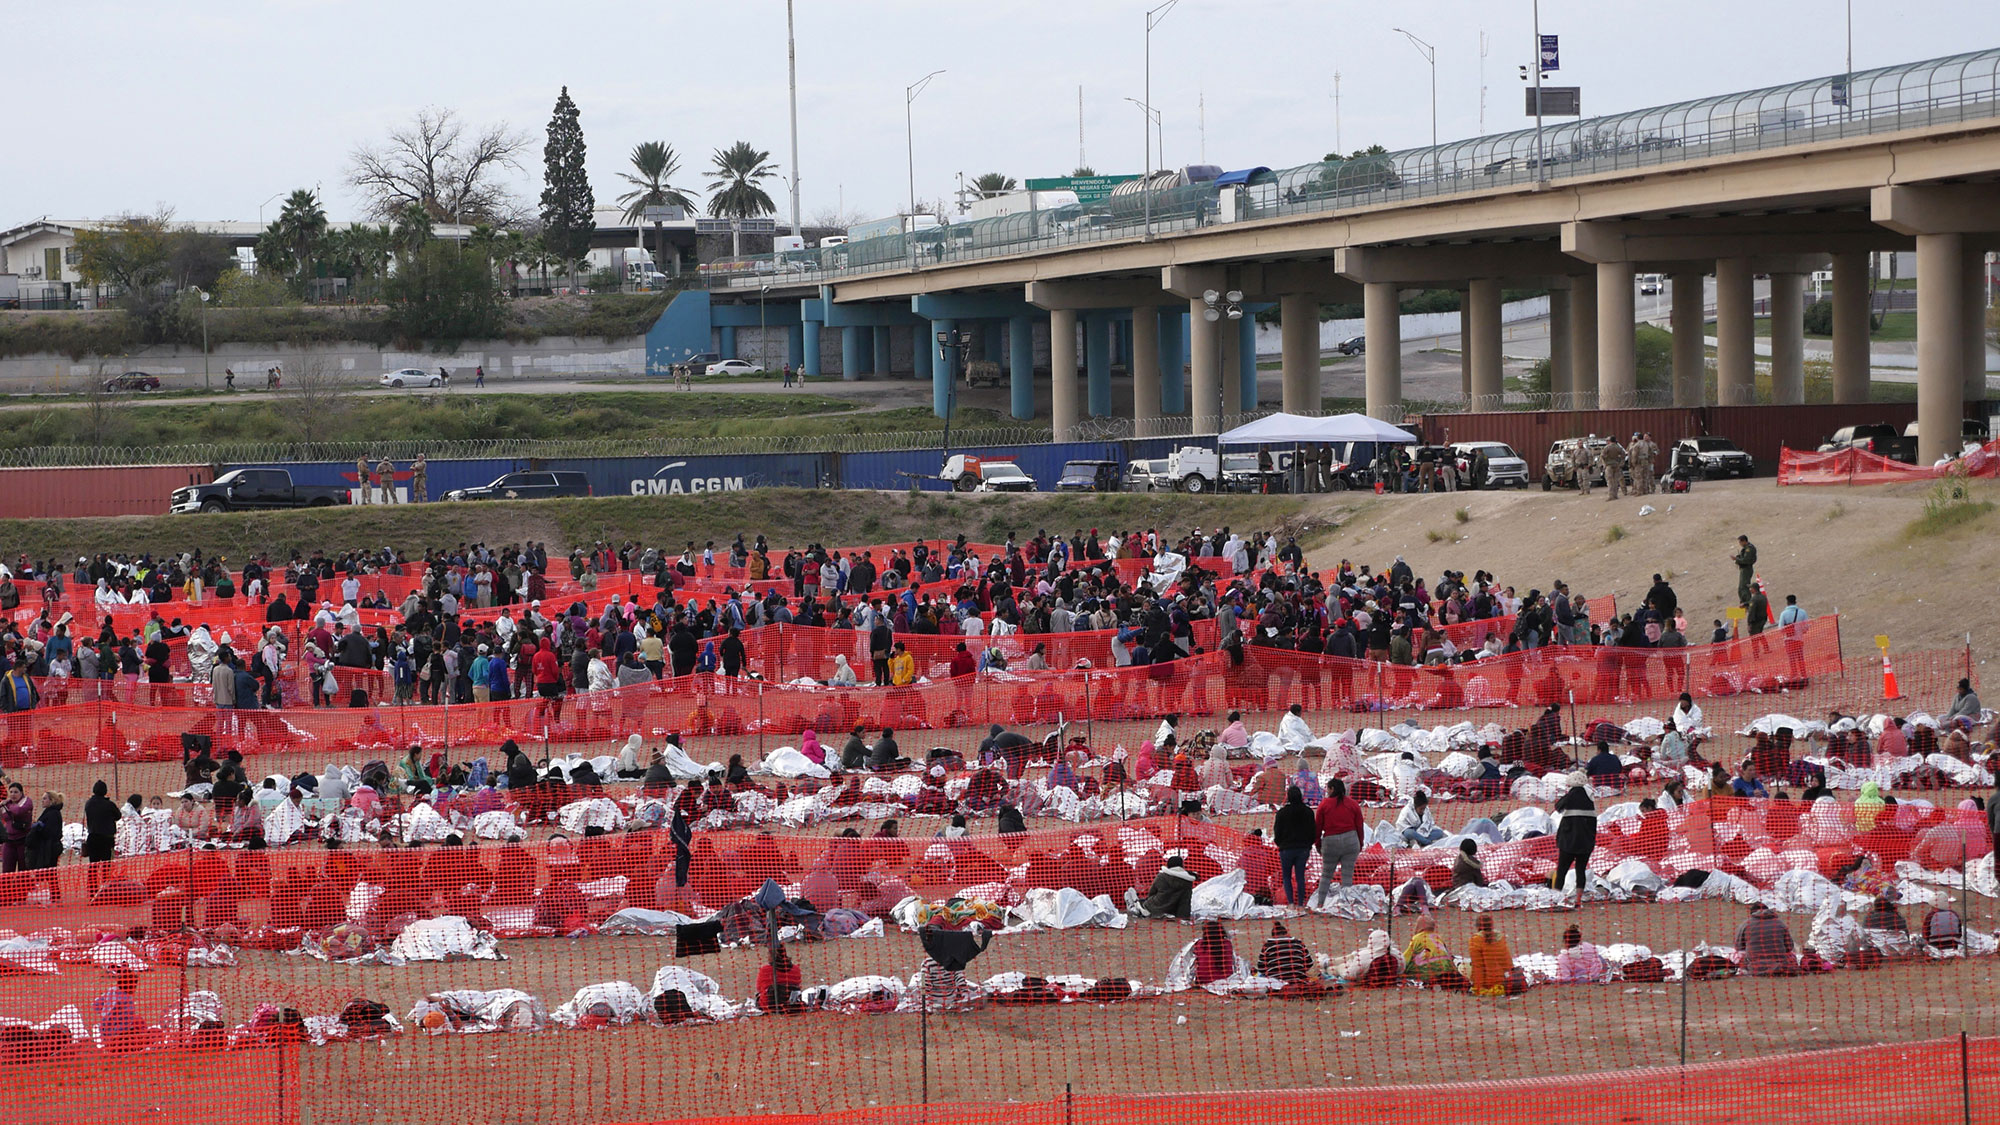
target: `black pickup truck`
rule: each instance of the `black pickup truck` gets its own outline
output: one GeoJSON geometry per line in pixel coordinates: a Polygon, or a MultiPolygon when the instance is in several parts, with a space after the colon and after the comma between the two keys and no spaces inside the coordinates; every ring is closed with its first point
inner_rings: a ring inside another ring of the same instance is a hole
{"type": "Polygon", "coordinates": [[[303,486],[294,484],[289,472],[279,469],[237,469],[224,474],[209,484],[194,485],[175,490],[172,495],[170,513],[210,512],[322,507],[349,503],[349,490],[338,486],[303,486]]]}
{"type": "Polygon", "coordinates": [[[1817,450],[1824,453],[1856,448],[1896,461],[1914,463],[1916,459],[1916,441],[1914,436],[1906,438],[1890,423],[1873,423],[1841,427],[1817,450]]]}

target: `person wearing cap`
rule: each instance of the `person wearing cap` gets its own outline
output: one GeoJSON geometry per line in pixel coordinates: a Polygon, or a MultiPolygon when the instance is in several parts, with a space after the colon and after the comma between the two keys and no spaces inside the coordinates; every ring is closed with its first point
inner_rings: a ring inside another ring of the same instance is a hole
{"type": "Polygon", "coordinates": [[[1587,866],[1595,845],[1597,830],[1597,813],[1588,791],[1588,779],[1583,772],[1568,775],[1568,791],[1555,803],[1554,812],[1557,820],[1556,841],[1558,857],[1550,885],[1560,891],[1569,870],[1573,867],[1577,874],[1577,905],[1581,905],[1583,890],[1587,880],[1587,866]]]}
{"type": "Polygon", "coordinates": [[[1655,450],[1642,432],[1633,432],[1627,449],[1628,461],[1631,469],[1633,492],[1644,496],[1653,492],[1655,450]]]}
{"type": "Polygon", "coordinates": [[[1608,500],[1616,502],[1625,486],[1625,474],[1628,458],[1628,450],[1616,440],[1614,436],[1608,440],[1598,455],[1603,463],[1608,496],[1608,500]]]}

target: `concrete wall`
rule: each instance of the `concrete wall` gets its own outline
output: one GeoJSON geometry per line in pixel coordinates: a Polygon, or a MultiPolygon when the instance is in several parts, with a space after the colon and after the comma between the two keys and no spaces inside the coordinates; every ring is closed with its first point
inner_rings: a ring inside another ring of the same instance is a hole
{"type": "MultiPolygon", "coordinates": [[[[434,370],[441,365],[469,380],[475,366],[484,366],[489,378],[577,374],[641,376],[646,373],[644,337],[610,339],[550,337],[534,343],[515,344],[504,341],[469,342],[450,355],[355,344],[324,344],[305,349],[288,345],[224,344],[213,347],[207,363],[214,382],[220,385],[226,367],[236,370],[239,389],[247,384],[261,388],[263,371],[276,363],[289,372],[299,371],[310,354],[342,372],[371,381],[382,373],[406,367],[434,370]]],[[[201,349],[163,345],[139,350],[125,356],[75,361],[66,356],[47,354],[0,359],[0,387],[15,393],[68,390],[75,379],[93,377],[101,367],[107,373],[142,369],[180,386],[203,376],[204,360],[201,349]]]]}

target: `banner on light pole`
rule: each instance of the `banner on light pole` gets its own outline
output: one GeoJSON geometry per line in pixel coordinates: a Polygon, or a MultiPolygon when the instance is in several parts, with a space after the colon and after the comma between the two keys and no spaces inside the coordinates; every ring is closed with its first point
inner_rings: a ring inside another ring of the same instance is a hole
{"type": "Polygon", "coordinates": [[[1540,36],[1540,69],[1545,72],[1559,70],[1558,36],[1554,34],[1545,34],[1540,36]]]}

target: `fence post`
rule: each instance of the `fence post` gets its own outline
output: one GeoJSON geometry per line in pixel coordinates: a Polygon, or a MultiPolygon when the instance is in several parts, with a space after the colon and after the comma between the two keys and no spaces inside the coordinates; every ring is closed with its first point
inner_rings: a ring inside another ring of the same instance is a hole
{"type": "Polygon", "coordinates": [[[1963,1120],[1966,1125],[1971,1125],[1972,1117],[1969,1071],[1969,1042],[1967,1032],[1961,1028],[1959,1036],[1959,1046],[1963,1120]]]}

